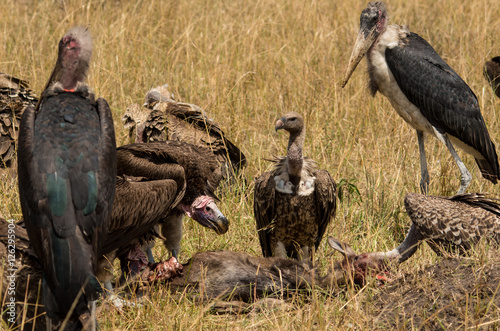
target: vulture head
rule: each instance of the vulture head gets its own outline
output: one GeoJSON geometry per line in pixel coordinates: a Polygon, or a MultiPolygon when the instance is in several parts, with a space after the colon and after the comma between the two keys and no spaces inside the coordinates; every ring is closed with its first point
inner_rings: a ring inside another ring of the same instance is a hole
{"type": "Polygon", "coordinates": [[[387,12],[383,2],[370,2],[360,15],[360,29],[354,46],[351,55],[347,69],[342,83],[342,87],[345,87],[350,77],[363,57],[376,42],[378,38],[385,30],[387,26],[387,12]]]}
{"type": "Polygon", "coordinates": [[[304,122],[303,118],[299,113],[295,112],[291,112],[286,114],[276,122],[275,126],[275,130],[277,131],[283,129],[287,131],[292,135],[293,134],[300,134],[302,131],[304,127],[304,122]]]}
{"type": "Polygon", "coordinates": [[[229,223],[227,219],[219,209],[215,201],[214,197],[206,195],[201,195],[196,197],[192,203],[183,203],[181,202],[180,206],[187,216],[193,219],[203,226],[207,227],[213,230],[218,234],[222,234],[226,233],[229,227],[229,223]]]}
{"type": "Polygon", "coordinates": [[[73,91],[77,89],[79,84],[85,81],[92,52],[92,41],[91,36],[87,28],[80,26],[76,26],[68,31],[62,38],[59,43],[58,57],[57,61],[46,88],[56,84],[64,90],[73,91]]]}
{"type": "Polygon", "coordinates": [[[388,274],[388,268],[385,260],[381,254],[377,253],[368,253],[356,254],[354,250],[348,245],[339,241],[335,238],[330,236],[328,239],[328,244],[334,249],[343,254],[344,258],[340,263],[340,269],[344,271],[345,279],[351,279],[355,284],[364,285],[367,275],[375,276],[379,281],[386,281],[391,279],[385,276],[388,274]]]}

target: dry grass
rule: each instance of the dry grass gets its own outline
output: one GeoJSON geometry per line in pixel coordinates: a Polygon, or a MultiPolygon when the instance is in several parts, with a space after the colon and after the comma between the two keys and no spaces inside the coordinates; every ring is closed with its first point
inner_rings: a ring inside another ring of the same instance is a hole
{"type": "MultiPolygon", "coordinates": [[[[365,64],[361,64],[344,90],[339,87],[358,30],[359,14],[367,2],[286,0],[280,1],[200,1],[121,1],[5,0],[0,3],[0,70],[30,81],[32,88],[40,94],[56,59],[56,45],[68,27],[78,24],[89,25],[94,38],[94,51],[89,82],[98,95],[107,98],[114,114],[118,144],[127,143],[120,119],[129,103],[140,102],[148,88],[168,82],[177,99],[196,104],[207,111],[246,154],[249,164],[244,174],[250,184],[222,192],[222,209],[231,222],[231,231],[220,237],[190,221],[186,221],[181,260],[185,260],[197,250],[225,249],[260,254],[253,218],[252,201],[253,178],[271,166],[264,158],[285,153],[286,135],[273,133],[273,121],[281,114],[294,109],[305,116],[308,132],[305,152],[330,172],[337,181],[344,179],[358,188],[362,196],[345,194],[335,220],[327,232],[349,243],[358,251],[385,250],[394,247],[404,236],[409,222],[403,207],[403,197],[408,192],[418,192],[420,176],[416,136],[413,130],[399,118],[386,99],[380,95],[370,99],[366,86],[365,64]]],[[[100,317],[102,330],[129,329],[234,329],[259,328],[279,330],[299,329],[374,328],[372,311],[377,307],[368,300],[380,290],[369,285],[364,290],[350,289],[335,297],[318,295],[309,303],[300,303],[294,312],[272,311],[241,316],[219,316],[208,314],[204,306],[195,305],[187,299],[173,300],[161,287],[152,292],[151,303],[140,309],[132,309],[121,315],[109,312],[100,317]]],[[[496,115],[499,104],[482,76],[482,66],[486,59],[499,54],[500,6],[493,0],[463,1],[407,1],[396,0],[387,4],[393,23],[405,24],[430,42],[441,55],[467,82],[477,95],[491,136],[499,145],[500,121],[496,115]]],[[[459,173],[447,150],[434,139],[428,139],[427,150],[432,194],[448,196],[459,188],[459,173]]],[[[21,218],[16,182],[4,180],[0,184],[0,214],[5,217],[21,218]]],[[[399,269],[401,273],[416,273],[437,260],[426,247],[399,269]]],[[[461,153],[474,178],[469,190],[497,194],[498,188],[482,179],[473,159],[461,153]]],[[[322,265],[327,265],[330,252],[324,243],[318,256],[322,265]]],[[[463,326],[474,326],[484,321],[474,315],[466,315],[463,326]]],[[[496,305],[487,312],[492,319],[499,319],[496,305]]],[[[392,327],[419,327],[405,321],[392,327]]],[[[423,273],[422,285],[433,281],[423,273]]],[[[164,248],[157,248],[157,254],[165,254],[164,248]]]]}

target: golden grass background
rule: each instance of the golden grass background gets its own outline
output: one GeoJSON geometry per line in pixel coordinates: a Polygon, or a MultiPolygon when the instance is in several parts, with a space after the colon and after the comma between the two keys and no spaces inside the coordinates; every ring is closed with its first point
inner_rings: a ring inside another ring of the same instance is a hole
{"type": "MultiPolygon", "coordinates": [[[[88,81],[98,95],[106,98],[113,112],[118,145],[129,143],[120,119],[129,104],[142,101],[147,90],[157,85],[168,83],[177,100],[198,105],[208,113],[243,151],[250,162],[239,185],[221,192],[221,209],[232,223],[229,232],[220,237],[186,219],[181,260],[185,261],[197,250],[227,249],[261,255],[252,210],[253,178],[272,165],[263,159],[286,152],[287,135],[274,132],[274,121],[281,114],[294,110],[304,115],[307,127],[305,153],[330,172],[335,180],[354,185],[361,195],[346,193],[347,185],[335,219],[326,232],[350,244],[357,251],[390,250],[403,239],[409,224],[403,205],[404,194],[419,191],[420,171],[416,134],[394,111],[387,100],[380,95],[370,98],[364,60],[343,90],[340,85],[359,26],[359,16],[367,1],[312,1],[290,0],[266,1],[219,0],[157,1],[51,1],[5,0],[0,3],[0,71],[28,80],[33,90],[40,94],[55,63],[59,38],[71,27],[78,24],[89,26],[93,36],[94,51],[88,81]]],[[[405,24],[428,41],[468,84],[477,95],[487,127],[494,142],[500,145],[499,103],[481,74],[484,61],[500,53],[500,7],[495,0],[467,1],[397,1],[386,2],[392,23],[405,24]]],[[[193,305],[189,300],[174,301],[163,288],[158,288],[145,308],[127,310],[123,315],[108,311],[99,320],[103,330],[128,329],[174,329],[259,328],[284,330],[307,328],[321,329],[344,328],[368,329],[376,327],[367,313],[366,291],[356,296],[356,288],[337,298],[315,297],[310,304],[299,304],[295,312],[272,311],[244,316],[217,316],[208,314],[204,306],[193,305]]],[[[430,193],[436,195],[453,195],[459,188],[459,172],[447,150],[435,138],[428,138],[426,148],[431,179],[430,193]]],[[[21,218],[16,181],[5,177],[1,182],[0,216],[21,218]]],[[[459,152],[474,177],[468,191],[486,192],[498,196],[499,188],[482,179],[473,158],[459,152]]],[[[426,247],[400,268],[399,272],[414,272],[437,260],[434,254],[426,247]]],[[[327,265],[331,253],[324,242],[317,256],[322,265],[327,265]]],[[[161,247],[156,249],[157,257],[167,252],[161,247]]]]}

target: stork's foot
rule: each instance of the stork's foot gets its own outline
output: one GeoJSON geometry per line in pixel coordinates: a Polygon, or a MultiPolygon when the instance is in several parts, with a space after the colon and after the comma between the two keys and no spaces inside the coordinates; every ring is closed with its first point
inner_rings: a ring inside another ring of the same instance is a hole
{"type": "Polygon", "coordinates": [[[421,193],[425,195],[427,195],[430,181],[428,173],[426,178],[421,178],[420,185],[421,193]]]}
{"type": "Polygon", "coordinates": [[[155,264],[151,264],[150,267],[151,270],[147,278],[148,281],[151,282],[164,280],[168,280],[182,274],[183,266],[179,263],[175,257],[171,257],[169,260],[155,264]]]}

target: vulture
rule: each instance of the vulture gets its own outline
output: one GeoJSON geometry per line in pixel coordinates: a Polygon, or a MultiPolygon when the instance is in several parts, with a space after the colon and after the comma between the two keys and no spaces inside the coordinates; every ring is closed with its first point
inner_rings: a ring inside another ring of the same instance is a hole
{"type": "Polygon", "coordinates": [[[116,256],[121,259],[123,271],[127,272],[127,268],[134,271],[130,266],[141,246],[147,245],[148,262],[155,263],[150,247],[156,235],[162,237],[166,247],[174,257],[178,259],[182,234],[182,220],[185,214],[202,225],[212,229],[218,234],[224,234],[228,229],[229,225],[228,221],[218,208],[214,192],[222,178],[216,158],[209,150],[187,143],[175,141],[164,142],[136,143],[117,148],[117,172],[118,176],[115,201],[108,231],[102,246],[102,253],[106,255],[100,268],[103,272],[100,279],[106,281],[106,288],[110,289],[110,274],[106,275],[106,261],[113,261],[116,256]],[[156,225],[160,226],[159,234],[156,230],[156,225]]]}
{"type": "Polygon", "coordinates": [[[382,266],[391,261],[402,263],[413,255],[422,241],[426,241],[433,251],[440,255],[445,251],[458,253],[464,256],[480,239],[496,246],[500,245],[500,204],[496,201],[487,197],[483,194],[479,193],[458,194],[450,197],[433,196],[411,193],[405,197],[404,206],[412,222],[404,241],[396,248],[387,252],[360,253],[360,260],[370,261],[374,264],[382,266]]]}
{"type": "Polygon", "coordinates": [[[129,136],[132,137],[135,128],[135,142],[149,142],[170,140],[186,142],[209,149],[216,157],[219,163],[223,177],[227,179],[234,178],[240,169],[246,166],[247,162],[244,154],[226,136],[218,124],[208,117],[200,107],[192,104],[178,102],[174,100],[173,94],[169,92],[166,85],[154,88],[147,92],[143,108],[137,104],[130,105],[123,117],[125,128],[129,128],[129,136]]]}
{"type": "Polygon", "coordinates": [[[18,176],[20,201],[27,232],[35,253],[43,268],[43,281],[44,305],[47,313],[49,328],[69,318],[67,329],[96,328],[95,303],[101,288],[95,276],[96,263],[111,214],[116,182],[116,146],[112,115],[107,102],[101,98],[96,100],[93,93],[85,82],[92,51],[92,40],[89,32],[86,28],[78,26],[69,30],[60,41],[56,65],[36,107],[28,107],[21,118],[18,152],[18,176]]]}
{"type": "Polygon", "coordinates": [[[254,193],[254,211],[261,248],[264,256],[291,257],[301,259],[310,258],[313,249],[317,249],[320,243],[328,225],[336,213],[336,185],[334,181],[326,170],[320,170],[312,159],[303,156],[302,151],[305,138],[304,120],[301,115],[295,112],[286,114],[276,122],[275,130],[284,129],[290,133],[288,145],[287,156],[276,159],[274,170],[264,173],[256,179],[254,193]]]}
{"type": "Polygon", "coordinates": [[[0,216],[0,273],[2,276],[2,317],[9,327],[27,330],[46,330],[43,305],[41,299],[43,270],[31,246],[26,229],[17,224],[13,219],[6,220],[0,216]]]}
{"type": "Polygon", "coordinates": [[[492,57],[491,61],[487,61],[484,66],[484,75],[485,77],[491,85],[493,90],[496,95],[496,96],[500,98],[500,56],[498,56],[493,58],[492,57]]]}
{"type": "Polygon", "coordinates": [[[459,193],[464,193],[472,180],[472,176],[456,151],[457,147],[474,157],[483,177],[496,185],[500,174],[500,168],[495,146],[490,137],[475,94],[461,77],[444,61],[428,42],[417,34],[412,32],[405,26],[389,25],[387,11],[383,2],[370,2],[360,15],[360,28],[342,84],[344,88],[350,77],[365,54],[367,58],[370,90],[373,97],[378,91],[385,96],[399,115],[416,131],[418,140],[421,175],[420,187],[423,194],[428,192],[429,176],[425,152],[425,135],[434,136],[445,145],[452,156],[461,174],[459,193]]]}
{"type": "Polygon", "coordinates": [[[19,130],[19,124],[22,114],[27,107],[36,105],[38,99],[34,92],[28,88],[28,84],[26,81],[16,78],[4,73],[0,73],[0,167],[10,167],[14,156],[19,130]]]}

